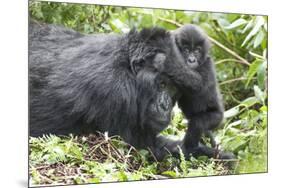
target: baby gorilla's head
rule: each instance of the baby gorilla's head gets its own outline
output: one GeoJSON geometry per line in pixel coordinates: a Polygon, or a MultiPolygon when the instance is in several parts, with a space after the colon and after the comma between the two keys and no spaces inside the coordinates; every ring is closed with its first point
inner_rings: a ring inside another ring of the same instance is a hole
{"type": "Polygon", "coordinates": [[[187,65],[192,68],[196,68],[205,62],[205,61],[208,56],[208,52],[210,47],[210,43],[206,34],[197,26],[190,24],[181,27],[173,32],[172,35],[174,36],[175,42],[180,51],[184,58],[187,65]]]}

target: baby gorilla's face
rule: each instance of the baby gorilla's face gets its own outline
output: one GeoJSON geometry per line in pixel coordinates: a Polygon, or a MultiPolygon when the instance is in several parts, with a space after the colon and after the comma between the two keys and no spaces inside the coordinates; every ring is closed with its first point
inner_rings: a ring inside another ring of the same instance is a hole
{"type": "Polygon", "coordinates": [[[209,47],[210,45],[207,37],[199,27],[190,24],[183,27],[175,31],[173,34],[174,35],[176,44],[185,60],[186,64],[190,67],[192,68],[196,68],[202,64],[202,62],[203,64],[208,53],[209,47]]]}
{"type": "Polygon", "coordinates": [[[199,63],[202,58],[203,54],[202,53],[202,45],[198,44],[195,44],[189,41],[183,43],[182,49],[181,51],[184,57],[186,64],[191,67],[194,68],[198,67],[200,63],[199,63]]]}

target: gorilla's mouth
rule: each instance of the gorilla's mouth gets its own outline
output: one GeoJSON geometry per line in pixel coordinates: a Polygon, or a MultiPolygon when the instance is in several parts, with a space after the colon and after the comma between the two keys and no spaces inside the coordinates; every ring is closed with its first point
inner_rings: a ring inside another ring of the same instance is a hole
{"type": "Polygon", "coordinates": [[[187,67],[194,68],[195,68],[199,66],[198,61],[188,61],[185,63],[189,66],[187,67]]]}

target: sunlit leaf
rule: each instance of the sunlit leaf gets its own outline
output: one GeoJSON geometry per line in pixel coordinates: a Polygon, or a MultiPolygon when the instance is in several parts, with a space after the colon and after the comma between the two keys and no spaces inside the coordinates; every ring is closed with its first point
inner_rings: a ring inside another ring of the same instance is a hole
{"type": "Polygon", "coordinates": [[[238,114],[239,112],[239,106],[235,106],[237,107],[234,107],[224,112],[224,116],[225,118],[229,118],[234,116],[238,114]]]}
{"type": "Polygon", "coordinates": [[[129,27],[127,25],[120,21],[120,19],[115,19],[110,22],[110,23],[116,27],[114,28],[116,28],[124,33],[129,31],[129,27]]]}
{"type": "Polygon", "coordinates": [[[254,88],[254,92],[256,97],[263,103],[264,101],[264,94],[259,87],[255,85],[254,88]]]}
{"type": "Polygon", "coordinates": [[[91,178],[87,180],[89,183],[100,183],[100,179],[96,177],[95,178],[91,178]]]}
{"type": "Polygon", "coordinates": [[[229,21],[223,18],[218,18],[220,19],[217,19],[218,24],[223,27],[226,27],[230,24],[229,21]]]}
{"type": "Polygon", "coordinates": [[[261,61],[259,60],[255,60],[250,66],[249,71],[248,69],[247,80],[245,87],[247,88],[251,80],[257,72],[259,67],[261,63],[261,61]]]}
{"type": "Polygon", "coordinates": [[[248,98],[243,101],[242,101],[241,105],[243,105],[247,107],[247,108],[252,106],[258,102],[258,99],[255,97],[250,97],[248,98]]]}
{"type": "Polygon", "coordinates": [[[161,174],[164,175],[166,175],[174,178],[177,177],[177,173],[173,171],[165,171],[161,174]]]}
{"type": "Polygon", "coordinates": [[[233,29],[242,25],[246,25],[244,24],[248,23],[245,19],[241,18],[236,20],[228,26],[224,27],[226,29],[233,29]]]}
{"type": "Polygon", "coordinates": [[[244,28],[242,32],[243,33],[244,33],[249,30],[249,29],[253,27],[254,23],[253,19],[252,21],[251,19],[244,28]]]}
{"type": "Polygon", "coordinates": [[[258,47],[262,42],[263,41],[265,36],[263,31],[261,29],[258,34],[255,38],[254,43],[254,48],[258,47]]]}
{"type": "Polygon", "coordinates": [[[265,22],[264,18],[262,16],[258,16],[256,19],[256,22],[253,28],[247,36],[243,42],[241,46],[243,47],[255,34],[256,36],[256,34],[263,25],[265,22]]]}
{"type": "Polygon", "coordinates": [[[227,129],[228,128],[234,127],[241,124],[242,122],[242,120],[238,120],[236,121],[235,121],[227,125],[227,129]]]}

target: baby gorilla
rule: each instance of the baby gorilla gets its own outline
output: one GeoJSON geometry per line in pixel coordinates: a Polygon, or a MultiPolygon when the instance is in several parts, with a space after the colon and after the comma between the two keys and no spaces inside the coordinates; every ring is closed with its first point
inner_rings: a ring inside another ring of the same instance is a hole
{"type": "Polygon", "coordinates": [[[202,134],[208,135],[211,139],[211,143],[213,147],[216,145],[211,131],[219,126],[223,118],[223,114],[224,110],[220,93],[217,84],[214,65],[208,54],[210,45],[207,35],[197,26],[189,24],[182,27],[173,32],[174,41],[184,59],[187,69],[193,69],[201,75],[201,79],[186,79],[183,72],[175,72],[172,80],[174,80],[183,95],[179,98],[178,103],[184,114],[189,121],[189,126],[184,141],[184,148],[186,149],[185,153],[189,153],[195,156],[202,155],[206,155],[209,157],[216,157],[224,159],[234,158],[233,153],[218,152],[217,149],[210,148],[200,143],[200,139],[202,138],[202,134]],[[194,87],[190,87],[193,83],[194,87]]]}

